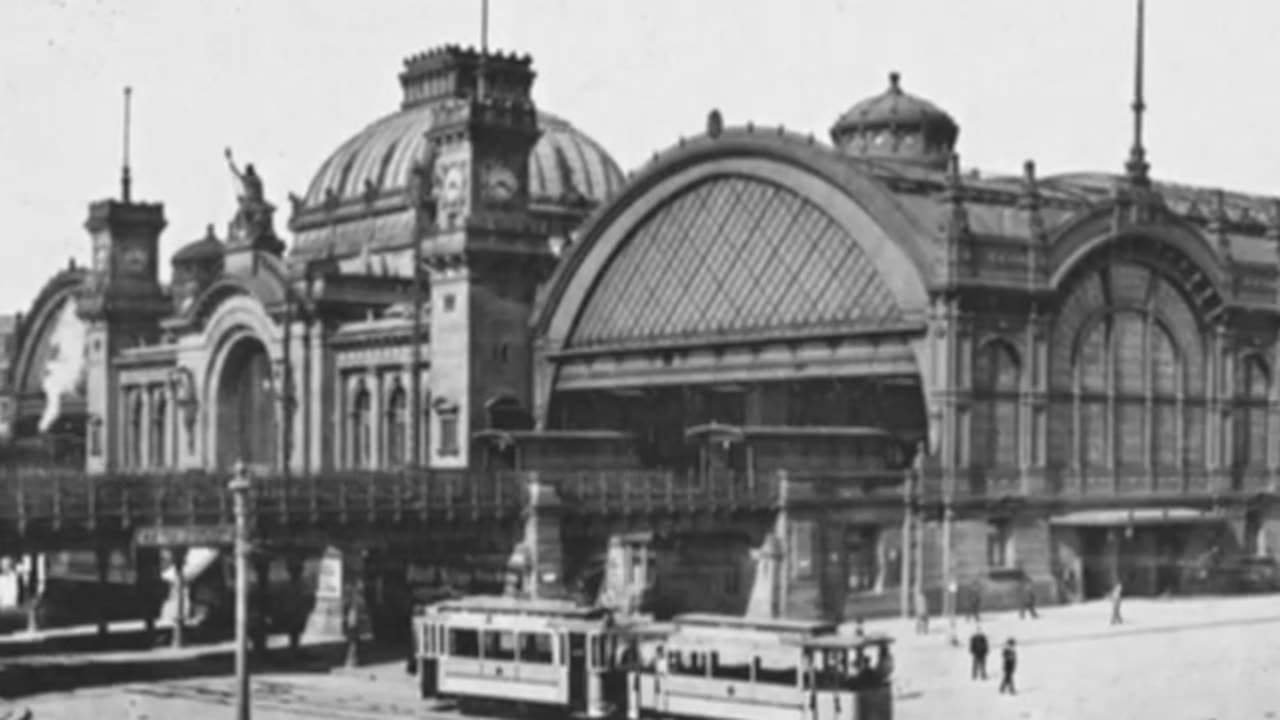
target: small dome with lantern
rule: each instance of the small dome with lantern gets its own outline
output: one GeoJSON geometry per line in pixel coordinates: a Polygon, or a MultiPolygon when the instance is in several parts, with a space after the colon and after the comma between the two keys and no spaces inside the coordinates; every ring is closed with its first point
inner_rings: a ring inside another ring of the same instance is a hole
{"type": "Polygon", "coordinates": [[[940,170],[944,170],[955,146],[959,131],[958,126],[949,114],[933,103],[902,91],[900,73],[892,72],[889,77],[889,87],[885,92],[857,103],[840,117],[830,130],[833,143],[847,156],[908,163],[940,170]]]}

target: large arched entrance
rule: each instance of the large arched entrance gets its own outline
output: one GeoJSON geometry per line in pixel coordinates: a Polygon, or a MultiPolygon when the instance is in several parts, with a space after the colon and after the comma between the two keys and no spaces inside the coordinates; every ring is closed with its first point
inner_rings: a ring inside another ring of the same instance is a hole
{"type": "Polygon", "coordinates": [[[265,346],[255,338],[246,336],[236,340],[228,350],[218,382],[216,459],[219,467],[226,469],[241,460],[253,466],[269,468],[274,466],[277,458],[276,445],[276,400],[269,356],[265,346]]]}

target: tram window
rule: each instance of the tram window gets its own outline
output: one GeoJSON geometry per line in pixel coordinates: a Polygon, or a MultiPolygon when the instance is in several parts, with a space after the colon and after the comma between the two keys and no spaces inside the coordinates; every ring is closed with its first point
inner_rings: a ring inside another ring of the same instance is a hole
{"type": "Polygon", "coordinates": [[[516,660],[516,646],[515,633],[508,631],[484,631],[484,655],[486,659],[506,661],[516,660]]]}
{"type": "Polygon", "coordinates": [[[525,633],[520,636],[520,661],[529,663],[548,664],[553,664],[553,636],[545,633],[525,633]]]}
{"type": "Polygon", "coordinates": [[[591,635],[589,642],[590,653],[589,664],[590,667],[600,667],[604,666],[604,638],[599,635],[591,635]]]}
{"type": "Polygon", "coordinates": [[[755,675],[757,683],[772,684],[794,687],[798,685],[798,670],[793,666],[772,665],[761,659],[755,658],[755,675]]]}
{"type": "Polygon", "coordinates": [[[669,653],[670,673],[681,675],[703,677],[706,673],[706,664],[702,653],[687,651],[682,652],[676,651],[669,653]]]}
{"type": "Polygon", "coordinates": [[[457,657],[480,657],[480,644],[479,633],[475,630],[454,628],[449,630],[448,639],[449,655],[457,657]]]}
{"type": "Polygon", "coordinates": [[[717,679],[732,680],[750,680],[751,664],[747,662],[739,663],[727,662],[721,659],[718,653],[712,652],[710,656],[710,676],[717,679]]]}

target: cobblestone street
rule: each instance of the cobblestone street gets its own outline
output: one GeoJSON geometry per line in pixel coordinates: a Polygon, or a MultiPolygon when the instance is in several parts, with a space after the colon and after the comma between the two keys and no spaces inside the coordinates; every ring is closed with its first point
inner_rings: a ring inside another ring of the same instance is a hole
{"type": "MultiPolygon", "coordinates": [[[[936,620],[928,637],[914,635],[906,623],[896,620],[868,622],[868,630],[886,630],[898,637],[899,698],[895,716],[904,720],[934,718],[999,720],[1003,718],[1072,720],[1076,718],[1206,720],[1271,720],[1280,715],[1280,597],[1256,597],[1235,599],[1131,601],[1125,605],[1126,625],[1114,629],[1107,625],[1108,608],[1102,603],[1042,610],[1040,620],[1021,620],[1009,613],[984,617],[984,627],[994,645],[1016,636],[1020,655],[1017,697],[998,696],[998,659],[990,663],[991,681],[971,682],[966,651],[948,646],[945,620],[936,620]]],[[[369,666],[356,675],[268,673],[253,680],[254,716],[270,720],[303,717],[343,719],[441,717],[417,699],[413,685],[398,663],[369,666]]],[[[32,697],[14,706],[31,708],[37,720],[108,720],[114,718],[228,718],[234,698],[233,680],[226,676],[149,682],[32,697]]],[[[963,645],[973,626],[961,620],[956,630],[963,645]]]]}
{"type": "MultiPolygon", "coordinates": [[[[1129,601],[1125,606],[1126,625],[1110,628],[1106,603],[1043,609],[1039,620],[1021,620],[1009,613],[984,618],[984,628],[996,649],[1012,636],[1019,644],[1018,696],[999,696],[999,652],[988,660],[990,680],[976,683],[969,679],[969,658],[965,648],[948,648],[945,620],[935,622],[929,637],[915,637],[904,622],[887,623],[899,639],[900,698],[896,717],[908,720],[934,718],[998,720],[1002,718],[1073,718],[1213,720],[1280,718],[1280,599],[1272,596],[1234,599],[1129,601]]],[[[965,647],[973,624],[958,621],[956,633],[965,647]]]]}

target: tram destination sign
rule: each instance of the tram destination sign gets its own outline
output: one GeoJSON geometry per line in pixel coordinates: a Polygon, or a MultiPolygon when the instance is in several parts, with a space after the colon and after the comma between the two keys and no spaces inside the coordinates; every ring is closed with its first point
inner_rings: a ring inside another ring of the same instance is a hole
{"type": "Polygon", "coordinates": [[[210,525],[208,526],[158,526],[142,527],[135,530],[134,539],[135,545],[141,547],[223,546],[234,545],[234,525],[210,525]]]}

